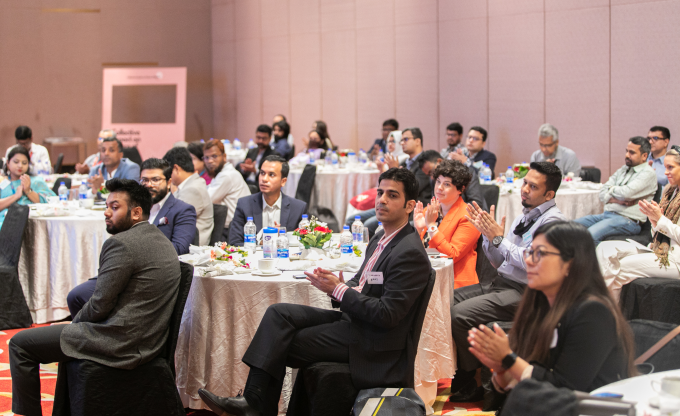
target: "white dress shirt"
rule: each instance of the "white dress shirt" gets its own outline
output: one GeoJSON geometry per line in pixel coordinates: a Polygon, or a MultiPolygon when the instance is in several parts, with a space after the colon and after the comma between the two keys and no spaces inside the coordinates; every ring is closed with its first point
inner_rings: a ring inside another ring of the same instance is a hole
{"type": "Polygon", "coordinates": [[[226,163],[220,172],[211,182],[207,187],[207,190],[213,203],[228,206],[228,213],[224,228],[228,228],[233,218],[237,203],[240,198],[251,195],[250,189],[244,180],[242,175],[230,163],[226,163]]]}
{"type": "Polygon", "coordinates": [[[279,196],[276,202],[272,206],[268,205],[264,197],[264,193],[262,197],[263,203],[262,228],[275,227],[275,224],[280,224],[281,211],[282,201],[282,193],[280,192],[279,196]]]}
{"type": "Polygon", "coordinates": [[[151,210],[150,211],[150,215],[148,221],[150,224],[154,224],[153,223],[164,204],[167,200],[171,194],[171,192],[167,192],[166,196],[160,201],[152,206],[151,210]]]}

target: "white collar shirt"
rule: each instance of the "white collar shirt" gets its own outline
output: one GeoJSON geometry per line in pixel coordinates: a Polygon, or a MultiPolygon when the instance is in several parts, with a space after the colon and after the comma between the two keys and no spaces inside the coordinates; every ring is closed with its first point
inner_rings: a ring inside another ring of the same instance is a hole
{"type": "Polygon", "coordinates": [[[156,218],[163,206],[167,201],[169,197],[171,194],[169,191],[164,198],[160,201],[152,206],[148,222],[152,225],[156,218]]]}
{"type": "Polygon", "coordinates": [[[277,200],[272,206],[268,205],[263,195],[262,197],[263,203],[262,228],[273,227],[277,224],[280,224],[281,213],[282,199],[282,194],[281,191],[277,200]]]}

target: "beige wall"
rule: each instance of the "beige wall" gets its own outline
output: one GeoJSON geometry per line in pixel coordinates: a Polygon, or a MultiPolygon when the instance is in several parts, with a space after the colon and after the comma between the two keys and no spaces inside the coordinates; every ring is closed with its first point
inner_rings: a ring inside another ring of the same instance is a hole
{"type": "Polygon", "coordinates": [[[270,123],[275,113],[287,114],[298,146],[314,120],[323,118],[336,145],[367,148],[379,134],[382,120],[395,116],[403,127],[418,126],[424,130],[426,148],[442,148],[445,143],[445,125],[458,120],[466,128],[476,124],[489,128],[489,148],[499,156],[498,171],[512,162],[528,161],[532,152],[537,149],[537,129],[544,122],[551,122],[560,130],[561,144],[577,151],[583,165],[597,165],[605,177],[623,164],[623,150],[629,137],[646,134],[650,125],[665,125],[680,138],[680,83],[676,74],[680,58],[680,1],[622,0],[212,0],[214,117],[215,137],[249,139],[258,123],[270,123]]]}
{"type": "Polygon", "coordinates": [[[102,76],[103,63],[153,62],[161,66],[188,66],[186,139],[193,140],[211,137],[213,130],[211,40],[211,5],[209,0],[119,0],[111,1],[89,0],[0,0],[0,150],[14,143],[14,129],[22,123],[33,128],[35,142],[42,143],[43,138],[53,136],[79,136],[88,140],[88,153],[95,151],[97,134],[101,126],[102,76]],[[55,12],[50,9],[77,9],[64,12],[55,12]],[[100,12],[85,12],[94,9],[100,12]]]}

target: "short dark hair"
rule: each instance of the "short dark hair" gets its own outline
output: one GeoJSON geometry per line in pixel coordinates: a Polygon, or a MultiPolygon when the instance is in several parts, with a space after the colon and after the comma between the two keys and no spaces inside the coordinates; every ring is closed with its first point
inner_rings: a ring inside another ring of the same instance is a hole
{"type": "Polygon", "coordinates": [[[148,189],[134,180],[118,178],[114,178],[106,181],[105,186],[110,193],[119,192],[123,192],[127,194],[128,198],[128,210],[137,207],[141,207],[142,209],[144,219],[148,219],[152,205],[152,198],[148,189]]]}
{"type": "Polygon", "coordinates": [[[422,169],[423,165],[428,161],[434,164],[436,164],[438,160],[438,159],[442,159],[442,157],[440,153],[435,150],[428,150],[421,153],[417,160],[420,168],[422,169]]]}
{"type": "Polygon", "coordinates": [[[446,127],[446,130],[452,131],[456,131],[458,134],[462,134],[463,132],[463,128],[461,124],[457,122],[453,122],[446,127]]]}
{"type": "Polygon", "coordinates": [[[654,126],[649,129],[650,132],[659,131],[661,132],[664,139],[669,139],[671,138],[671,134],[669,129],[665,127],[661,126],[654,126]]]}
{"type": "Polygon", "coordinates": [[[197,158],[201,160],[203,159],[203,152],[204,144],[200,142],[193,142],[188,144],[187,149],[187,150],[197,158]]]}
{"type": "Polygon", "coordinates": [[[22,125],[15,130],[15,136],[16,140],[21,140],[32,139],[32,131],[28,126],[22,125]]]}
{"type": "Polygon", "coordinates": [[[560,169],[554,163],[548,162],[532,162],[529,169],[534,170],[546,176],[546,193],[549,191],[553,191],[556,193],[560,186],[562,181],[562,173],[560,169]]]}
{"type": "Polygon", "coordinates": [[[9,169],[8,167],[9,163],[14,156],[18,154],[24,155],[28,160],[30,164],[30,154],[28,150],[22,146],[20,145],[15,145],[9,152],[6,161],[5,165],[3,169],[8,177],[9,177],[9,169]]]}
{"type": "Polygon", "coordinates": [[[175,164],[181,169],[186,172],[194,172],[193,162],[191,158],[191,153],[187,148],[181,147],[174,147],[167,152],[163,157],[164,160],[168,162],[170,166],[171,171],[175,164]]]}
{"type": "Polygon", "coordinates": [[[651,150],[651,144],[649,141],[649,139],[641,136],[637,136],[630,138],[628,141],[636,145],[640,146],[640,150],[641,154],[645,154],[649,155],[649,154],[651,150]]]}
{"type": "Polygon", "coordinates": [[[405,196],[405,202],[412,200],[417,200],[418,194],[418,183],[415,174],[408,169],[398,168],[391,168],[379,175],[379,185],[382,180],[394,180],[403,184],[405,196]]]}
{"type": "Polygon", "coordinates": [[[474,126],[469,129],[475,131],[476,131],[482,134],[483,138],[482,136],[482,139],[484,143],[487,139],[487,130],[479,126],[474,126]]]}
{"type": "Polygon", "coordinates": [[[163,159],[153,158],[148,158],[141,164],[140,171],[151,169],[158,169],[162,170],[167,181],[171,178],[172,167],[169,162],[163,159]]]}
{"type": "Polygon", "coordinates": [[[421,130],[417,127],[410,127],[412,128],[407,128],[402,131],[402,138],[404,133],[410,131],[415,139],[420,139],[421,143],[421,146],[423,146],[423,135],[421,130]]]}
{"type": "Polygon", "coordinates": [[[282,178],[287,178],[289,171],[289,165],[287,161],[282,157],[279,155],[272,155],[265,157],[265,158],[263,162],[277,162],[281,163],[281,172],[282,178]]]}
{"type": "Polygon", "coordinates": [[[269,136],[271,137],[272,132],[272,128],[268,125],[264,124],[260,124],[256,129],[256,132],[261,132],[265,133],[269,136]]]}
{"type": "Polygon", "coordinates": [[[102,142],[116,142],[118,147],[119,152],[122,153],[123,151],[123,147],[122,142],[117,138],[113,137],[103,138],[102,142]]]}
{"type": "Polygon", "coordinates": [[[451,179],[453,184],[461,193],[465,187],[467,187],[472,179],[472,174],[468,168],[459,161],[449,160],[448,159],[442,161],[434,171],[433,176],[435,180],[440,176],[443,176],[451,179]]]}
{"type": "Polygon", "coordinates": [[[394,130],[398,130],[399,128],[399,124],[397,120],[393,118],[389,118],[391,119],[388,119],[383,122],[383,126],[390,126],[394,127],[394,130]]]}
{"type": "Polygon", "coordinates": [[[290,125],[284,120],[278,122],[273,125],[274,127],[277,126],[282,130],[284,134],[283,137],[287,138],[290,133],[290,125]]]}

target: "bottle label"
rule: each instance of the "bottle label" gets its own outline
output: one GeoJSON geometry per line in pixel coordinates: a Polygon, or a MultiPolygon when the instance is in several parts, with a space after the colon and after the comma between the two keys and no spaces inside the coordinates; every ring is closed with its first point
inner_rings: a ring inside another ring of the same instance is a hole
{"type": "Polygon", "coordinates": [[[286,259],[289,258],[289,250],[286,248],[278,248],[277,251],[277,257],[280,258],[286,259]]]}
{"type": "Polygon", "coordinates": [[[79,196],[80,199],[87,199],[87,193],[80,193],[79,196]]]}
{"type": "Polygon", "coordinates": [[[65,194],[60,194],[59,196],[59,200],[62,201],[67,201],[68,199],[67,195],[65,194]]]}
{"type": "Polygon", "coordinates": [[[244,243],[247,244],[255,244],[256,242],[256,236],[253,234],[246,234],[244,239],[244,243]]]}
{"type": "Polygon", "coordinates": [[[352,252],[352,245],[343,245],[342,248],[342,254],[351,254],[352,252]]]}

